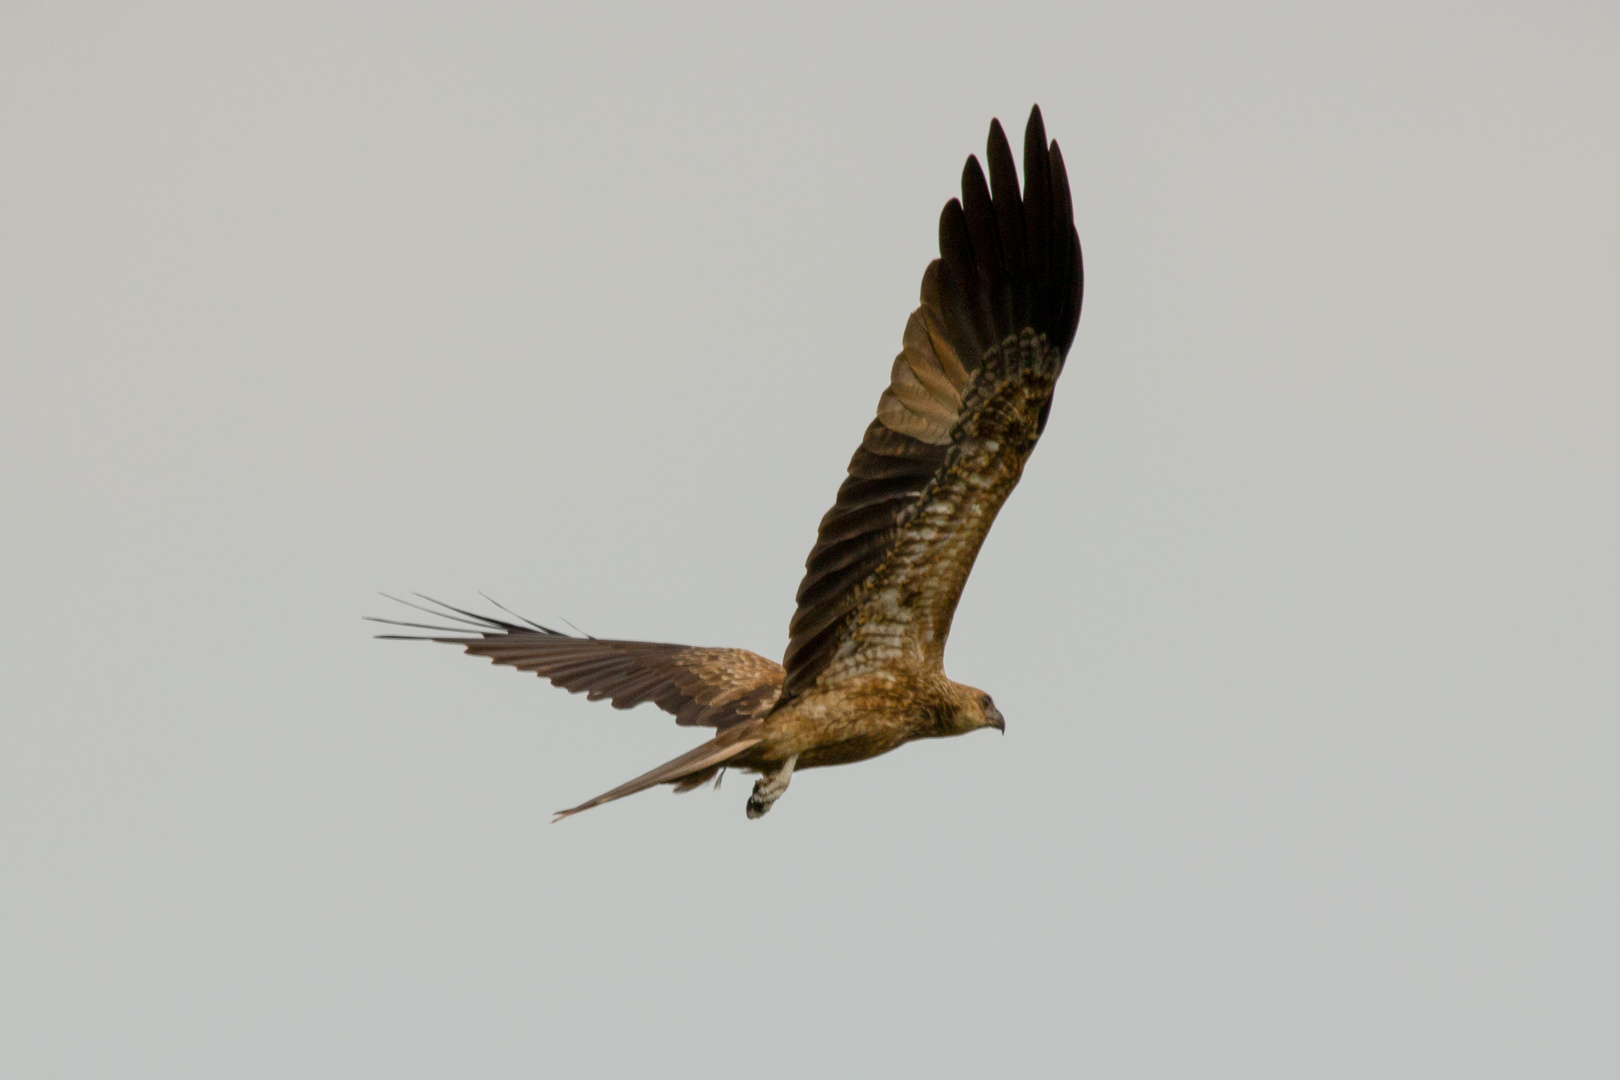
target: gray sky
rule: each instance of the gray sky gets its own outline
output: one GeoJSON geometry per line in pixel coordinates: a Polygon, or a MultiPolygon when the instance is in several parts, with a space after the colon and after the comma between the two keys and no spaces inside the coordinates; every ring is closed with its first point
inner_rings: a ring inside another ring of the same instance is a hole
{"type": "Polygon", "coordinates": [[[1608,1077],[1620,1070],[1620,738],[1620,424],[1620,15],[1600,4],[804,6],[795,16],[738,7],[226,5],[229,9],[7,3],[0,12],[0,522],[6,619],[0,650],[0,1074],[157,1077],[669,1076],[1608,1077]],[[994,115],[1016,131],[1035,100],[1068,158],[1089,278],[1083,319],[1046,436],[985,548],[956,620],[949,671],[995,694],[1009,731],[909,747],[869,764],[802,775],[767,820],[745,821],[743,777],[718,794],[651,792],[552,827],[548,815],[618,783],[701,739],[649,708],[622,714],[443,649],[372,641],[360,615],[389,613],[377,589],[502,602],[603,635],[746,647],[780,657],[801,564],[881,389],[935,241],[936,216],[994,115]]]}

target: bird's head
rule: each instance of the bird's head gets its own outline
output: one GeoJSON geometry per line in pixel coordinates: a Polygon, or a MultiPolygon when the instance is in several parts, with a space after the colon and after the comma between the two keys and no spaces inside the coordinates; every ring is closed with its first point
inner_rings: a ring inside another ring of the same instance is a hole
{"type": "Polygon", "coordinates": [[[1004,718],[988,693],[964,684],[953,684],[956,701],[954,721],[958,734],[989,727],[1005,733],[1004,718]]]}

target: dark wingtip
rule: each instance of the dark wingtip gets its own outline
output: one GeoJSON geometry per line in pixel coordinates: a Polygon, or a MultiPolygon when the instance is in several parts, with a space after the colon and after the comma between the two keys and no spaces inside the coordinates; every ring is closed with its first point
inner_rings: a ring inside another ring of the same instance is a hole
{"type": "Polygon", "coordinates": [[[941,216],[940,249],[944,270],[938,277],[948,323],[954,307],[956,340],[960,354],[977,357],[1019,326],[1030,326],[1065,354],[1073,338],[1079,311],[1081,266],[1073,228],[1073,207],[1062,155],[1057,142],[1048,142],[1039,105],[1033,105],[1025,131],[1023,193],[1019,198],[1014,162],[1000,120],[991,120],[986,152],[988,174],[977,156],[968,156],[962,171],[962,197],[948,202],[941,216]]]}
{"type": "Polygon", "coordinates": [[[1026,251],[1024,210],[1016,166],[1004,131],[998,120],[992,119],[987,140],[986,158],[1002,263],[1005,276],[1004,291],[1001,298],[1010,326],[1026,325],[1031,322],[1034,308],[1026,251]]]}
{"type": "MultiPolygon", "coordinates": [[[[453,633],[479,635],[475,637],[455,640],[477,641],[481,638],[499,637],[514,634],[538,634],[550,636],[570,637],[566,633],[544,626],[515,612],[485,594],[479,594],[500,609],[520,621],[514,622],[481,614],[446,603],[420,593],[411,594],[433,606],[431,607],[387,593],[379,593],[389,600],[448,622],[463,624],[457,627],[446,627],[367,616],[361,616],[365,620],[453,633]]],[[[451,640],[437,638],[428,640],[451,640]]]]}
{"type": "Polygon", "coordinates": [[[997,117],[991,119],[987,141],[987,145],[992,146],[1009,144],[1004,130],[997,117]]]}
{"type": "Polygon", "coordinates": [[[1076,333],[1082,304],[1084,275],[1081,249],[1073,221],[1073,205],[1066,167],[1058,141],[1053,140],[1050,146],[1050,165],[1052,180],[1053,220],[1055,227],[1053,258],[1056,281],[1065,286],[1063,293],[1056,297],[1058,308],[1054,323],[1052,340],[1065,355],[1068,351],[1076,333]]]}
{"type": "Polygon", "coordinates": [[[1039,105],[1035,103],[1032,107],[1026,126],[1026,146],[1034,143],[1044,149],[1047,143],[1042,115],[1039,105]]]}

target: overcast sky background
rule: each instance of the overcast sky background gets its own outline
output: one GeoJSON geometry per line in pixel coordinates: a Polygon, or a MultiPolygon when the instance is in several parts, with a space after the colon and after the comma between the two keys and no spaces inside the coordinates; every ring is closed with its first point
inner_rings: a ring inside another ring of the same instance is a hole
{"type": "Polygon", "coordinates": [[[5,4],[0,10],[0,585],[12,613],[0,629],[0,1068],[6,1076],[253,1077],[629,1076],[1612,1077],[1620,1070],[1620,317],[1620,7],[1594,3],[1135,4],[698,7],[5,4]],[[963,161],[996,115],[1016,134],[1035,100],[1067,156],[1088,272],[1084,315],[1046,436],[984,550],[957,617],[948,669],[995,694],[1009,727],[800,776],[768,819],[745,821],[746,778],[677,798],[661,788],[551,827],[548,818],[700,740],[649,707],[623,714],[443,648],[373,641],[361,614],[395,614],[376,590],[500,601],[607,636],[748,647],[779,658],[804,557],[881,390],[963,161]]]}

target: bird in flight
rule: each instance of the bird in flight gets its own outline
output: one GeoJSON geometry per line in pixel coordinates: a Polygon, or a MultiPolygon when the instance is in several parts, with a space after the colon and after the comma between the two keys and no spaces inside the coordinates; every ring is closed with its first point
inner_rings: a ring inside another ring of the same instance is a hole
{"type": "Polygon", "coordinates": [[[1062,155],[1056,142],[1048,143],[1038,105],[1030,114],[1024,140],[1022,193],[1011,149],[998,121],[990,123],[986,172],[972,155],[962,171],[962,197],[946,203],[939,222],[939,258],[929,264],[883,394],[809,554],[781,665],[748,650],[616,640],[566,634],[523,619],[489,616],[438,603],[420,608],[452,626],[378,619],[432,633],[380,635],[461,645],[467,653],[545,677],[558,687],[625,709],[650,701],[685,725],[715,728],[715,737],[663,765],[557,815],[556,820],[664,783],[688,791],[732,768],[760,774],[745,807],[749,819],[761,817],[782,796],[796,770],[852,763],[884,754],[910,741],[1005,726],[989,694],[946,677],[943,651],[959,597],[991,524],[1016,483],[1048,419],[1053,393],[1079,321],[1083,282],[1081,254],[1062,155]]]}

